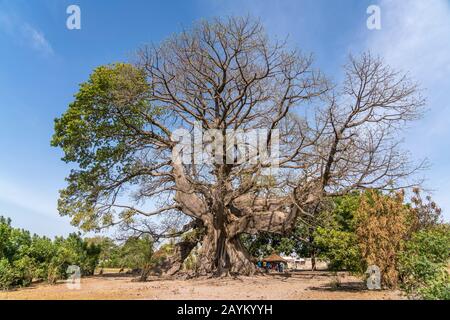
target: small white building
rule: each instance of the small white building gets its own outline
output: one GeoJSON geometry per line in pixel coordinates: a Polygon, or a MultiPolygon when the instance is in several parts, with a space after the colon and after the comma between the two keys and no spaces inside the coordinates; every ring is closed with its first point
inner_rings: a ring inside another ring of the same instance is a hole
{"type": "Polygon", "coordinates": [[[287,268],[290,270],[298,270],[302,269],[306,262],[307,261],[303,258],[298,257],[294,256],[280,256],[287,261],[287,268]]]}
{"type": "MultiPolygon", "coordinates": [[[[290,256],[286,256],[282,255],[281,257],[287,261],[287,266],[288,270],[294,271],[299,270],[311,270],[312,268],[312,263],[311,258],[305,258],[299,257],[294,254],[290,256]]],[[[316,270],[327,270],[328,266],[327,262],[316,258],[316,270]]]]}

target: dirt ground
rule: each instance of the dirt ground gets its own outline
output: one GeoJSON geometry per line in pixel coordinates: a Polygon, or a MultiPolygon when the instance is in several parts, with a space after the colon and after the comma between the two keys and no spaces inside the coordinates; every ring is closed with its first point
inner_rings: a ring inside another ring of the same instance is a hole
{"type": "Polygon", "coordinates": [[[81,288],[77,290],[69,289],[66,283],[59,283],[55,285],[42,284],[35,284],[30,287],[0,293],[0,300],[7,299],[35,300],[44,299],[61,299],[65,300],[94,299],[104,300],[109,299],[160,299],[164,300],[175,299],[179,300],[188,299],[229,300],[237,299],[248,300],[263,300],[267,299],[284,300],[322,299],[320,300],[337,299],[343,300],[350,299],[362,299],[366,300],[379,299],[404,299],[398,291],[369,291],[364,289],[364,284],[360,279],[343,273],[339,273],[340,287],[333,286],[335,277],[331,273],[318,271],[317,272],[303,271],[282,275],[278,274],[260,275],[249,277],[227,278],[220,279],[206,278],[184,280],[152,279],[145,283],[133,281],[133,277],[124,275],[114,274],[88,277],[81,280],[81,288]]]}

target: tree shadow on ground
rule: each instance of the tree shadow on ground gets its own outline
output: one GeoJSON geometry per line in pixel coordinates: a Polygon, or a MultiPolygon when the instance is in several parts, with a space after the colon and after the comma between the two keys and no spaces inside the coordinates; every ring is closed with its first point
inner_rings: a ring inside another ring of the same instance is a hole
{"type": "Polygon", "coordinates": [[[318,291],[340,292],[362,292],[369,291],[365,285],[364,282],[342,282],[338,284],[332,282],[330,283],[315,287],[310,287],[309,290],[318,291]]]}
{"type": "Polygon", "coordinates": [[[92,277],[110,278],[117,278],[128,277],[133,278],[131,277],[136,277],[136,274],[130,273],[107,273],[103,274],[100,274],[102,275],[97,274],[92,277]]]}

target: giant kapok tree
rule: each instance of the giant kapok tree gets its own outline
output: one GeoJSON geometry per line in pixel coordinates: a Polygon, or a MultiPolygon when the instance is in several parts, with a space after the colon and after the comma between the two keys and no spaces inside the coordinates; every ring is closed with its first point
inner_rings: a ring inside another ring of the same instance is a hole
{"type": "MultiPolygon", "coordinates": [[[[255,268],[249,255],[239,240],[241,235],[262,232],[287,233],[299,219],[316,214],[324,198],[346,194],[354,190],[371,188],[390,190],[415,184],[410,178],[422,165],[410,163],[408,153],[400,149],[399,130],[420,115],[424,103],[417,86],[405,75],[393,70],[368,53],[348,59],[341,84],[334,84],[313,67],[312,58],[287,47],[284,42],[270,40],[259,22],[248,18],[231,18],[200,22],[155,46],[148,46],[139,50],[134,63],[116,63],[95,69],[87,82],[83,83],[65,113],[56,122],[52,144],[62,148],[65,161],[77,164],[67,179],[68,186],[60,193],[59,212],[72,218],[72,223],[85,230],[94,230],[121,225],[140,233],[149,233],[156,237],[174,237],[195,228],[200,245],[197,271],[203,274],[252,274],[255,268]],[[261,138],[257,144],[272,152],[276,141],[278,152],[264,158],[261,151],[251,152],[246,139],[239,139],[239,135],[256,131],[261,138]],[[201,152],[208,161],[197,161],[196,142],[180,151],[181,132],[194,141],[198,132],[211,132],[215,134],[203,136],[201,152]],[[246,161],[237,161],[242,154],[249,155],[246,161]],[[275,162],[278,169],[272,172],[275,162]]],[[[182,262],[194,245],[190,245],[178,248],[171,273],[178,271],[182,262]]]]}

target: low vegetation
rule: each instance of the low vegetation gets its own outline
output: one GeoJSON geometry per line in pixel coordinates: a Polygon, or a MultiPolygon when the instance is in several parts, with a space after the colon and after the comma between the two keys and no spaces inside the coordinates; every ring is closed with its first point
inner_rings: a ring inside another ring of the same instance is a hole
{"type": "Polygon", "coordinates": [[[67,270],[70,265],[76,265],[80,267],[82,275],[88,275],[93,274],[95,268],[98,263],[99,256],[101,251],[99,246],[90,243],[82,238],[79,234],[73,233],[66,238],[58,237],[53,240],[48,238],[30,234],[30,232],[21,229],[13,228],[10,220],[0,217],[0,288],[3,289],[20,286],[27,286],[34,280],[44,280],[54,284],[57,280],[68,278],[67,270]]]}
{"type": "Polygon", "coordinates": [[[328,268],[332,271],[347,271],[362,276],[370,265],[377,265],[380,269],[382,287],[386,289],[401,288],[411,299],[450,299],[450,280],[448,270],[450,254],[450,227],[442,222],[441,210],[429,196],[422,200],[420,189],[413,189],[413,196],[406,202],[404,192],[383,193],[375,190],[354,193],[332,199],[320,215],[320,219],[298,222],[295,231],[285,236],[262,234],[252,237],[246,237],[244,242],[250,252],[257,257],[274,251],[288,255],[294,253],[303,256],[311,256],[313,252],[328,262],[328,268]]]}
{"type": "MultiPolygon", "coordinates": [[[[346,271],[361,276],[371,264],[380,267],[382,288],[387,289],[400,288],[412,299],[450,299],[450,277],[448,271],[450,248],[450,226],[441,222],[441,209],[428,197],[422,200],[420,192],[417,188],[407,204],[403,192],[385,193],[378,191],[355,192],[345,196],[335,198],[324,207],[320,216],[320,222],[299,220],[295,229],[285,236],[262,233],[256,236],[242,236],[242,242],[254,257],[261,257],[274,252],[304,256],[314,255],[327,261],[330,271],[346,271]]],[[[31,234],[27,231],[11,227],[11,220],[0,217],[0,288],[5,289],[29,285],[32,281],[41,280],[53,283],[68,276],[66,271],[69,265],[79,265],[82,275],[93,275],[95,268],[117,268],[138,271],[140,280],[145,281],[152,272],[157,274],[175,252],[178,244],[187,242],[189,237],[197,236],[188,231],[177,242],[173,240],[162,244],[156,251],[154,239],[150,235],[132,236],[120,244],[107,237],[82,238],[80,234],[71,234],[66,238],[58,237],[53,240],[31,234]]],[[[196,271],[198,263],[195,248],[185,260],[182,269],[196,271]]]]}

